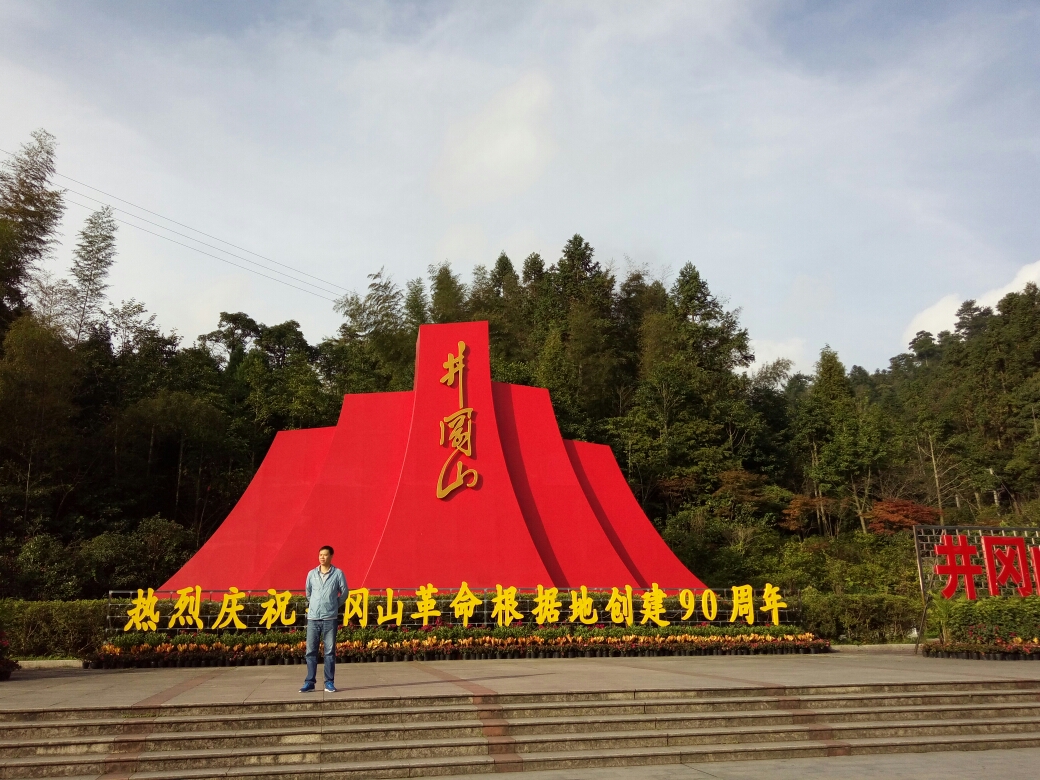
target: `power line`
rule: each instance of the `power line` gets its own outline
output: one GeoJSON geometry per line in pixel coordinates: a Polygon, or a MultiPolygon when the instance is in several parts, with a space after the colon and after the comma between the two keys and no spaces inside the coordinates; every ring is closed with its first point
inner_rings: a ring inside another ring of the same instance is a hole
{"type": "MultiPolygon", "coordinates": [[[[181,223],[165,217],[145,208],[129,203],[134,207],[151,214],[158,216],[162,219],[218,241],[282,267],[290,269],[295,273],[315,279],[327,285],[346,291],[347,288],[330,281],[305,272],[294,267],[271,259],[181,223]]],[[[184,234],[122,209],[112,208],[115,210],[180,236],[199,243],[247,262],[265,268],[262,264],[256,262],[184,234]]],[[[82,183],[61,174],[55,174],[70,180],[125,203],[129,202],[115,196],[109,195],[101,190],[82,183]]],[[[110,205],[101,200],[87,194],[68,188],[68,191],[106,205],[110,205]]],[[[283,273],[273,269],[266,269],[276,273],[283,273]]],[[[302,283],[311,284],[303,280],[296,279],[302,283]]],[[[335,293],[327,290],[326,292],[335,293]]]]}
{"type": "MultiPolygon", "coordinates": [[[[131,213],[123,209],[114,208],[111,210],[154,226],[173,234],[195,242],[243,261],[280,275],[299,283],[304,284],[330,294],[337,295],[335,291],[325,289],[320,286],[268,267],[256,262],[185,234],[166,227],[155,222],[131,213]]],[[[110,205],[103,201],[72,189],[65,190],[105,205],[110,205]]],[[[70,200],[70,202],[85,208],[93,208],[70,200]]],[[[331,286],[339,286],[325,280],[319,280],[331,286]]]]}
{"type": "MultiPolygon", "coordinates": [[[[348,292],[348,288],[342,286],[330,281],[306,272],[287,264],[282,263],[240,246],[227,241],[216,236],[197,229],[189,225],[167,217],[159,213],[138,205],[125,199],[119,197],[81,181],[60,173],[55,172],[56,176],[68,180],[92,190],[98,192],[141,211],[143,211],[171,223],[187,229],[193,232],[227,245],[274,264],[288,269],[298,274],[312,278],[322,282],[328,285],[348,292]]],[[[121,210],[123,213],[154,225],[168,231],[197,242],[205,244],[197,239],[178,233],[169,228],[157,224],[149,221],[125,211],[121,210]]],[[[206,244],[217,251],[224,252],[247,262],[253,263],[263,268],[266,267],[245,258],[239,257],[225,250],[206,244]]],[[[82,196],[101,203],[105,202],[83,193],[76,193],[82,196]]],[[[4,149],[0,148],[0,152],[15,158],[15,154],[4,149]]],[[[276,270],[270,268],[266,269],[274,273],[282,273],[276,270]]],[[[297,279],[297,281],[303,284],[309,284],[307,281],[297,279]]],[[[334,295],[335,293],[328,290],[324,291],[334,295]]],[[[76,204],[82,206],[84,204],[76,204]]]]}
{"type": "MultiPolygon", "coordinates": [[[[187,244],[178,241],[135,224],[115,218],[115,221],[153,235],[212,258],[270,280],[322,299],[335,303],[336,299],[327,297],[313,291],[291,284],[284,280],[261,273],[253,269],[238,264],[217,255],[212,254],[187,244]]],[[[93,207],[68,199],[72,204],[89,210],[93,207]]]]}

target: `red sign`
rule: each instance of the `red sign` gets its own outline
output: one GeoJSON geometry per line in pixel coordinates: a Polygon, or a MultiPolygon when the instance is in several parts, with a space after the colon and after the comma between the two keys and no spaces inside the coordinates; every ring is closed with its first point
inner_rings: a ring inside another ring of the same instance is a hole
{"type": "Polygon", "coordinates": [[[703,589],[703,583],[676,558],[640,508],[608,446],[562,439],[547,389],[491,382],[487,322],[468,322],[420,327],[413,392],[346,395],[336,427],[280,432],[241,500],[210,540],[161,590],[200,586],[205,590],[297,590],[316,563],[317,549],[326,543],[336,548],[334,563],[345,571],[350,588],[415,588],[417,583],[468,583],[475,588],[494,588],[498,582],[531,589],[540,584],[559,588],[631,586],[703,589]]]}
{"type": "Polygon", "coordinates": [[[965,596],[970,600],[976,600],[976,577],[985,573],[989,595],[997,596],[1010,587],[1019,596],[1028,596],[1035,592],[1034,585],[1040,592],[1040,546],[1028,546],[1026,536],[978,534],[979,544],[972,544],[965,533],[942,533],[939,542],[934,544],[932,551],[937,562],[934,566],[935,574],[947,578],[941,592],[946,599],[953,598],[963,585],[965,596]],[[981,556],[982,564],[976,562],[981,556]]]}

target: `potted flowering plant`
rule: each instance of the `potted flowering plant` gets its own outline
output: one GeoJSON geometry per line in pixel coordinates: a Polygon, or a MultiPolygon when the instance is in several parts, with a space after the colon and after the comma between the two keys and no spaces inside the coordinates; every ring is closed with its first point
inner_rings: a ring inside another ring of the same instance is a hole
{"type": "Polygon", "coordinates": [[[10,680],[11,672],[19,668],[19,663],[9,657],[10,648],[10,644],[4,632],[0,629],[0,681],[10,680]]]}
{"type": "MultiPolygon", "coordinates": [[[[434,660],[659,656],[745,655],[828,652],[829,642],[792,626],[735,628],[702,626],[654,628],[636,626],[612,627],[600,625],[579,628],[518,626],[496,629],[483,628],[435,627],[420,631],[349,628],[341,629],[336,642],[336,656],[341,663],[434,660]]],[[[104,668],[265,665],[302,662],[306,645],[296,633],[235,635],[185,634],[173,637],[160,633],[114,636],[87,659],[90,668],[104,668]]]]}

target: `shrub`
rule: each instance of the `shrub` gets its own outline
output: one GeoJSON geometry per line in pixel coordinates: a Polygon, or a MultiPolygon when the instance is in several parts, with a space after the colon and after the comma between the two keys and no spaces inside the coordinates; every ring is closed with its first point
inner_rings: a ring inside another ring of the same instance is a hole
{"type": "Polygon", "coordinates": [[[962,598],[950,601],[945,617],[947,639],[956,642],[1011,642],[1017,639],[1027,640],[1040,635],[1040,597],[983,597],[973,601],[962,598]]]}
{"type": "Polygon", "coordinates": [[[49,656],[81,657],[99,648],[104,640],[107,609],[107,601],[43,601],[33,602],[5,599],[0,601],[0,623],[7,632],[11,655],[18,657],[49,656]]]}
{"type": "Polygon", "coordinates": [[[834,538],[812,537],[803,541],[790,541],[778,547],[770,566],[764,574],[764,579],[780,587],[785,592],[814,588],[822,592],[841,594],[881,594],[888,593],[918,598],[919,587],[913,538],[904,532],[882,536],[857,532],[834,538]]]}
{"type": "Polygon", "coordinates": [[[812,588],[806,588],[800,595],[800,625],[806,630],[824,638],[835,639],[843,637],[851,642],[864,643],[880,643],[904,640],[917,624],[920,614],[920,600],[906,596],[887,594],[844,594],[822,593],[812,588]]]}
{"type": "Polygon", "coordinates": [[[32,536],[20,544],[16,555],[9,546],[5,554],[0,543],[0,552],[3,556],[3,568],[0,574],[0,594],[11,597],[38,598],[67,600],[104,597],[110,589],[130,589],[164,582],[190,557],[193,546],[192,533],[179,524],[157,516],[143,519],[129,532],[110,530],[85,540],[65,543],[57,536],[45,533],[32,536]]]}
{"type": "Polygon", "coordinates": [[[9,678],[11,672],[19,668],[18,662],[9,658],[10,644],[4,631],[0,629],[0,680],[5,680],[9,678]]]}
{"type": "Polygon", "coordinates": [[[44,593],[55,599],[74,599],[80,594],[80,576],[77,570],[75,553],[63,545],[59,538],[50,534],[39,534],[25,541],[12,563],[12,571],[8,576],[12,575],[16,585],[12,595],[44,593]]]}
{"type": "Polygon", "coordinates": [[[894,499],[885,501],[878,501],[874,503],[871,512],[870,530],[875,533],[889,536],[897,532],[910,530],[916,525],[928,525],[935,524],[939,518],[939,510],[907,500],[894,499]]]}
{"type": "Polygon", "coordinates": [[[136,530],[131,533],[106,532],[81,544],[77,552],[84,595],[103,595],[106,591],[142,587],[141,583],[162,583],[190,557],[191,533],[178,523],[157,516],[141,520],[136,530]]]}

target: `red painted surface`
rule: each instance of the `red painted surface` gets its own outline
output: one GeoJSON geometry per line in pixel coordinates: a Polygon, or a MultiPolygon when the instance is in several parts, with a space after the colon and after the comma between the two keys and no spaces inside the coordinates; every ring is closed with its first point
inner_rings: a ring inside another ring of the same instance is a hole
{"type": "Polygon", "coordinates": [[[703,584],[678,561],[641,510],[608,447],[562,440],[546,390],[491,382],[487,322],[422,326],[418,342],[415,387],[412,392],[346,395],[337,427],[279,433],[242,499],[215,534],[161,590],[200,585],[206,590],[224,591],[232,585],[244,590],[300,589],[321,545],[331,544],[351,587],[412,589],[428,582],[454,589],[465,579],[473,588],[505,586],[611,587],[624,585],[703,588],[703,584]],[[442,466],[453,452],[450,443],[441,444],[441,420],[459,410],[458,387],[441,383],[448,353],[458,353],[458,341],[465,341],[464,406],[473,410],[473,451],[456,457],[480,477],[440,499],[436,493],[442,466]]]}
{"type": "Polygon", "coordinates": [[[616,548],[623,549],[637,570],[643,587],[656,580],[661,587],[703,589],[705,585],[683,565],[670,549],[645,515],[622,474],[610,446],[567,440],[565,444],[573,467],[591,505],[603,524],[616,548]]]}
{"type": "Polygon", "coordinates": [[[395,498],[380,542],[370,566],[360,585],[367,587],[413,587],[430,582],[441,587],[456,587],[463,579],[472,587],[494,587],[496,583],[530,586],[551,581],[535,545],[512,488],[501,445],[491,389],[488,330],[486,321],[422,327],[419,337],[412,422],[395,498]],[[451,450],[439,443],[439,421],[459,409],[457,388],[440,383],[447,354],[457,352],[458,341],[466,342],[465,405],[474,409],[474,456],[464,461],[480,473],[475,488],[462,487],[445,499],[437,499],[435,491],[439,473],[451,450]]]}
{"type": "Polygon", "coordinates": [[[279,432],[250,484],[233,510],[209,540],[160,590],[169,590],[198,585],[202,588],[223,591],[232,586],[247,589],[256,587],[261,574],[284,544],[295,519],[305,504],[323,465],[337,428],[322,428],[279,432]]]}
{"type": "Polygon", "coordinates": [[[576,588],[583,584],[595,588],[642,584],[619,556],[589,504],[572,467],[555,419],[548,391],[542,388],[492,383],[500,432],[514,489],[538,548],[556,586],[576,588]]]}
{"type": "Polygon", "coordinates": [[[360,582],[369,565],[381,537],[397,486],[397,477],[406,446],[413,400],[411,392],[345,395],[336,432],[321,472],[282,547],[252,588],[302,589],[306,572],[317,563],[317,550],[326,543],[336,550],[335,563],[343,569],[349,584],[360,582]],[[301,569],[301,563],[313,561],[313,565],[301,569]]]}

